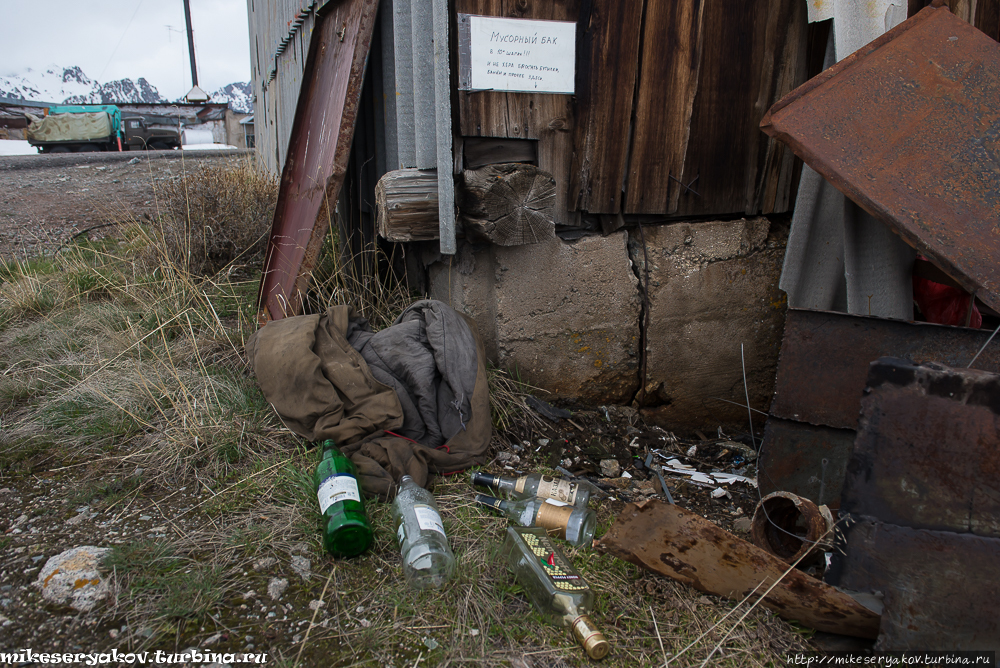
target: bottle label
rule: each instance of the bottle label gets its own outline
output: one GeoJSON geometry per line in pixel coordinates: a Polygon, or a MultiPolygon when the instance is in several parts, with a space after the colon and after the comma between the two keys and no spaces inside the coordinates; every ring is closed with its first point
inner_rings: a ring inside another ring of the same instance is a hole
{"type": "Polygon", "coordinates": [[[565,538],[567,526],[571,515],[575,509],[573,506],[551,499],[546,499],[539,507],[535,522],[536,526],[543,527],[553,534],[560,538],[565,538]]]}
{"type": "Polygon", "coordinates": [[[419,527],[423,531],[429,530],[438,532],[443,535],[445,535],[442,521],[439,515],[434,509],[427,505],[421,504],[415,504],[414,510],[419,527]]]}
{"type": "Polygon", "coordinates": [[[356,479],[352,475],[340,473],[330,476],[321,483],[317,492],[321,513],[325,513],[328,508],[335,503],[350,500],[361,502],[360,490],[356,479]]]}
{"type": "Polygon", "coordinates": [[[548,537],[536,536],[532,534],[520,534],[534,555],[538,558],[546,575],[557,589],[564,591],[584,591],[589,588],[587,584],[568,562],[562,553],[556,549],[548,537]]]}
{"type": "Polygon", "coordinates": [[[538,488],[536,495],[542,498],[549,498],[575,505],[578,487],[578,484],[548,476],[542,476],[538,488]]]}
{"type": "Polygon", "coordinates": [[[527,476],[522,476],[517,478],[514,485],[514,491],[519,494],[522,494],[527,480],[527,476]]]}

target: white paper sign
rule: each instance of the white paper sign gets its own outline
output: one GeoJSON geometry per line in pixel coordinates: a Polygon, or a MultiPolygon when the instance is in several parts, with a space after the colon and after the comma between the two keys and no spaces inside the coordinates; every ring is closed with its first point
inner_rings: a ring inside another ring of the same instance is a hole
{"type": "Polygon", "coordinates": [[[572,22],[500,18],[481,16],[470,16],[470,41],[471,89],[570,94],[574,94],[576,24],[572,22]]]}

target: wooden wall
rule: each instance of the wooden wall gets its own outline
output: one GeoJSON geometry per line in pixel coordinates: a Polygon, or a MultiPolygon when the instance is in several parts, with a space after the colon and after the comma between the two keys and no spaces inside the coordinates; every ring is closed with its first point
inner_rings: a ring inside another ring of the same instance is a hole
{"type": "Polygon", "coordinates": [[[805,80],[807,39],[805,3],[797,0],[456,0],[456,12],[510,17],[577,21],[577,79],[575,96],[492,92],[458,92],[461,135],[538,139],[538,166],[556,176],[559,200],[566,210],[608,214],[657,214],[677,217],[781,212],[790,209],[793,155],[758,130],[759,119],[774,102],[805,80]]]}

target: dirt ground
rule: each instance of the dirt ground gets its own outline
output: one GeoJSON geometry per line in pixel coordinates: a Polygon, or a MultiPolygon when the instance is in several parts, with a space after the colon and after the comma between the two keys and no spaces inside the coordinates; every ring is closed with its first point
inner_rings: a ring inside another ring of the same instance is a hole
{"type": "MultiPolygon", "coordinates": [[[[0,522],[5,558],[0,570],[0,629],[8,647],[45,647],[52,651],[99,651],[111,642],[141,643],[143,628],[135,628],[125,609],[104,610],[101,615],[71,614],[44,604],[34,583],[47,559],[68,545],[106,545],[211,534],[214,520],[205,513],[216,492],[195,483],[176,489],[140,494],[121,493],[91,498],[96,483],[87,476],[96,463],[65,467],[43,460],[32,462],[32,474],[12,476],[0,481],[0,502],[5,510],[0,522]]],[[[651,453],[653,466],[674,457],[702,472],[721,471],[756,477],[745,435],[706,435],[705,440],[683,440],[661,429],[644,425],[634,409],[610,405],[551,420],[531,411],[503,434],[495,435],[489,464],[482,470],[503,475],[519,475],[542,467],[559,468],[592,485],[591,505],[606,521],[620,513],[628,502],[666,497],[656,473],[644,464],[651,453]],[[620,471],[608,476],[613,459],[620,471]]],[[[313,617],[305,584],[301,585],[303,600],[296,600],[297,583],[284,564],[271,558],[254,565],[242,588],[227,594],[227,616],[200,628],[178,628],[177,652],[193,644],[221,652],[272,652],[295,645],[313,617]],[[276,574],[293,580],[286,598],[273,602],[262,583],[276,574]]],[[[674,501],[744,538],[759,497],[755,486],[741,482],[717,487],[726,493],[713,497],[714,486],[693,483],[687,476],[665,472],[664,478],[674,501]]],[[[361,630],[378,601],[354,597],[343,623],[361,630]]],[[[446,493],[471,497],[475,492],[464,476],[454,476],[446,493]]],[[[291,559],[310,553],[308,544],[272,546],[291,559]]],[[[658,586],[662,579],[648,573],[649,586],[658,586]]],[[[143,472],[120,470],[118,479],[143,472]]],[[[786,643],[777,632],[774,642],[786,643]]]]}
{"type": "Polygon", "coordinates": [[[209,151],[161,151],[110,153],[90,153],[0,157],[0,258],[7,260],[36,256],[44,252],[53,252],[75,236],[86,234],[93,240],[113,232],[113,224],[126,220],[128,216],[155,217],[158,206],[156,196],[159,184],[201,164],[242,159],[254,155],[252,151],[213,150],[209,151]]]}

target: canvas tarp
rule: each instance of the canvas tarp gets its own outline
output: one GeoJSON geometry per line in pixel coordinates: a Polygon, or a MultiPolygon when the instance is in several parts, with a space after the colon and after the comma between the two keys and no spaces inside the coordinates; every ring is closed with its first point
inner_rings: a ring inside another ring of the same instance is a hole
{"type": "Polygon", "coordinates": [[[48,115],[42,118],[33,118],[27,130],[28,139],[37,142],[78,141],[107,139],[113,133],[111,117],[105,112],[88,112],[86,113],[72,113],[48,115]]]}
{"type": "Polygon", "coordinates": [[[324,314],[299,316],[272,321],[255,333],[247,343],[247,355],[265,397],[288,428],[311,443],[332,438],[357,466],[364,491],[388,498],[402,474],[410,474],[418,484],[426,485],[429,473],[451,473],[482,463],[492,432],[484,347],[474,322],[441,302],[424,299],[409,306],[391,326],[373,334],[367,322],[347,306],[333,306],[324,314]]]}

